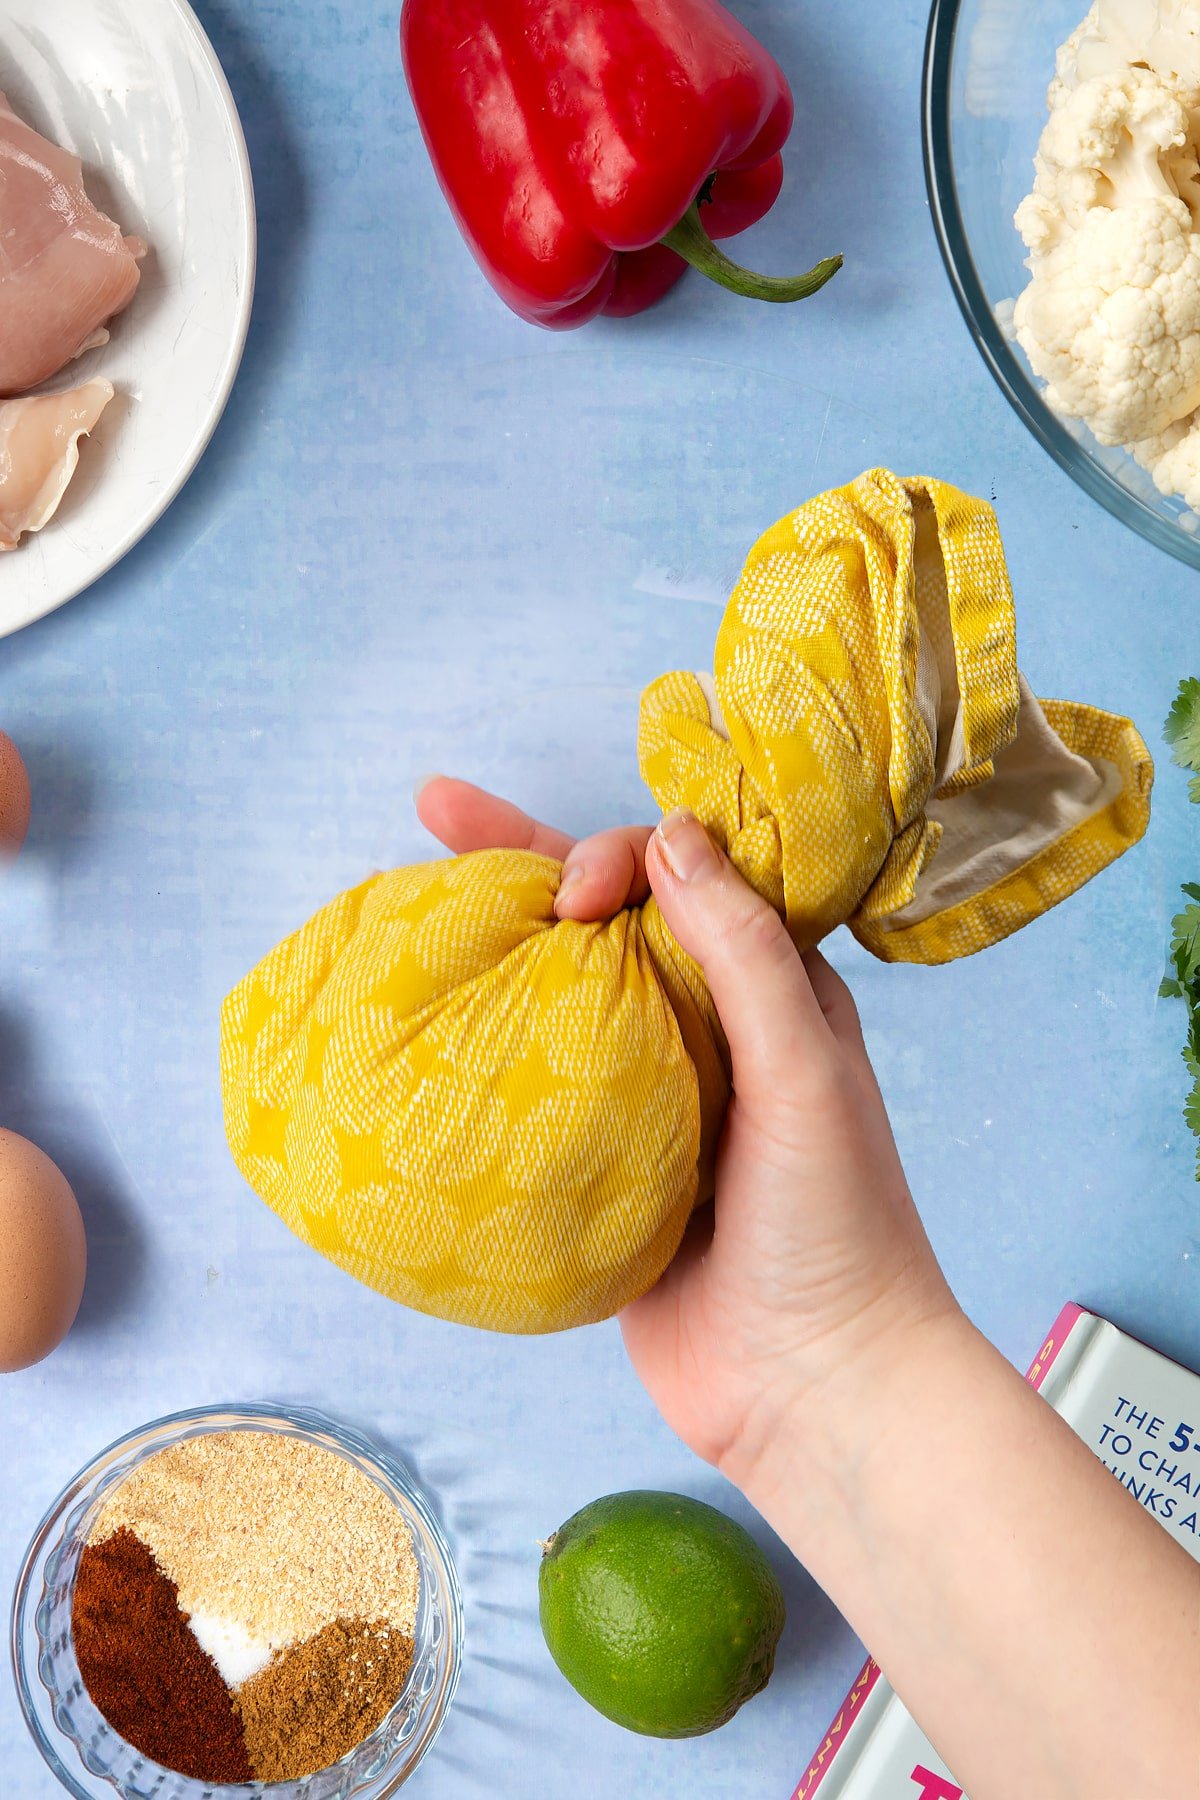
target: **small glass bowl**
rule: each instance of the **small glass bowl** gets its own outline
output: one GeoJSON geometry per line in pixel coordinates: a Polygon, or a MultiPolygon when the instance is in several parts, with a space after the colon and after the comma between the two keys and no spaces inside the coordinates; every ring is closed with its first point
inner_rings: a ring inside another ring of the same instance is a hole
{"type": "Polygon", "coordinates": [[[112,1800],[114,1790],[125,1800],[328,1800],[383,1800],[397,1791],[425,1755],[443,1723],[459,1678],[463,1633],[461,1593],[451,1554],[429,1504],[403,1465],[355,1431],[313,1410],[240,1403],[173,1414],[122,1437],[82,1470],[55,1501],[36,1532],[19,1575],[13,1603],[11,1645],[18,1693],[25,1719],[49,1767],[76,1800],[112,1800]],[[120,1481],[155,1452],[193,1436],[241,1428],[286,1434],[338,1454],[365,1472],[391,1499],[409,1526],[421,1576],[413,1665],[401,1697],[377,1730],[334,1766],[299,1780],[212,1785],[166,1770],[134,1749],[111,1728],[92,1702],[80,1678],[70,1626],[73,1585],[81,1551],[101,1504],[120,1481]]]}
{"type": "Polygon", "coordinates": [[[923,96],[923,123],[926,177],[934,224],[953,290],[981,355],[1009,402],[1036,439],[1082,488],[1130,528],[1184,562],[1200,568],[1200,520],[1180,499],[1159,494],[1150,475],[1124,449],[1101,446],[1080,421],[1061,417],[1050,408],[1009,326],[1012,304],[1028,282],[1024,247],[1012,217],[1033,182],[1033,158],[1046,118],[1046,91],[1054,72],[1056,49],[1083,19],[1088,0],[933,0],[926,49],[923,96]]]}

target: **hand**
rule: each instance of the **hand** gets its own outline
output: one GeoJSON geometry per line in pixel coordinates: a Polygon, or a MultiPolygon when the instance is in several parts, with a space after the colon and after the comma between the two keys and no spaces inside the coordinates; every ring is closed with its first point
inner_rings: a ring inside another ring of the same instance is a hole
{"type": "Polygon", "coordinates": [[[421,819],[454,850],[512,845],[563,860],[558,916],[597,919],[654,896],[672,933],[703,969],[731,1049],[733,1091],[717,1161],[715,1204],[696,1213],[679,1253],[655,1288],[625,1310],[620,1323],[636,1369],[670,1426],[739,1485],[842,1609],[974,1800],[1068,1800],[1193,1793],[1200,1729],[1194,1702],[1200,1570],[960,1313],[940,1273],[909,1196],[849,992],[820,955],[799,956],[776,913],[746,886],[691,816],[670,816],[657,830],[611,831],[577,843],[472,787],[438,778],[419,794],[421,819]],[[1056,1644],[1053,1681],[1029,1644],[1056,1644]]]}
{"type": "Polygon", "coordinates": [[[734,1088],[717,1160],[715,1205],[696,1212],[678,1256],[655,1288],[623,1312],[621,1326],[634,1367],[669,1424],[696,1451],[746,1489],[774,1438],[819,1400],[827,1378],[855,1360],[890,1355],[892,1342],[925,1322],[956,1312],[910,1198],[849,990],[818,952],[800,957],[776,912],[745,883],[691,815],[673,815],[658,827],[607,831],[578,843],[475,787],[438,777],[420,789],[416,808],[425,826],[454,851],[504,846],[535,851],[564,862],[555,910],[560,918],[599,919],[654,896],[673,935],[703,969],[729,1043],[734,1088]]]}

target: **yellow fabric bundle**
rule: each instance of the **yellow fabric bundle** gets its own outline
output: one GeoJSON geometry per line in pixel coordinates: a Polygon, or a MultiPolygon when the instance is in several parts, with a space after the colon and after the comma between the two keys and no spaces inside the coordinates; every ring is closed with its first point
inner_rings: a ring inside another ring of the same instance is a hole
{"type": "MultiPolygon", "coordinates": [[[[369,1285],[412,1307],[460,1322],[520,1333],[555,1330],[607,1317],[652,1285],[673,1256],[693,1207],[710,1196],[712,1159],[728,1093],[725,1042],[701,976],[672,940],[653,902],[598,925],[554,921],[558,864],[527,853],[488,851],[376,876],[337,898],[268,956],[228,997],[222,1015],[222,1071],[228,1139],[245,1177],[300,1237],[369,1285]]],[[[941,963],[994,943],[1069,894],[1141,837],[1148,820],[1152,765],[1130,722],[1071,703],[1037,703],[1017,674],[1012,596],[993,509],[940,483],[877,471],[810,502],[772,528],[753,549],[717,636],[714,679],[676,672],[642,696],[640,768],[662,809],[690,805],[806,948],[842,922],[884,960],[941,963]]]]}

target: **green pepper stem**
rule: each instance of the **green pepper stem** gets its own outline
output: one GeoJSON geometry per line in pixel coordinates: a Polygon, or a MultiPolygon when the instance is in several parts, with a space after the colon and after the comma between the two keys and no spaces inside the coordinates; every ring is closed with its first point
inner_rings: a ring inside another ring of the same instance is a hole
{"type": "Polygon", "coordinates": [[[660,240],[699,272],[719,285],[737,294],[764,301],[782,303],[809,297],[819,291],[842,266],[843,259],[840,255],[823,260],[806,274],[794,277],[765,276],[743,268],[724,254],[711,239],[701,221],[698,203],[694,203],[679,223],[660,240]]]}

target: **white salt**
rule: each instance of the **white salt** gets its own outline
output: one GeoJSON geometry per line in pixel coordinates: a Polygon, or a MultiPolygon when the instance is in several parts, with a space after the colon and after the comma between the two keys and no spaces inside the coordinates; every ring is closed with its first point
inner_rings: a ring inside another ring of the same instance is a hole
{"type": "Polygon", "coordinates": [[[201,1647],[212,1659],[226,1685],[234,1689],[267,1666],[275,1651],[269,1642],[251,1635],[239,1621],[228,1617],[197,1611],[190,1615],[190,1627],[201,1647]]]}

